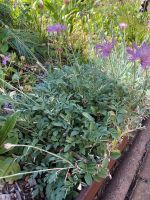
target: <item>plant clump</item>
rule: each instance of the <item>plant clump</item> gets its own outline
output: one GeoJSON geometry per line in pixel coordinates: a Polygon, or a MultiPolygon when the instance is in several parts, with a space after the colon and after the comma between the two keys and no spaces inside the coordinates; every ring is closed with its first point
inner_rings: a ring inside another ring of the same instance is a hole
{"type": "Polygon", "coordinates": [[[86,0],[82,1],[60,0],[9,1],[2,0],[0,4],[0,127],[0,180],[9,181],[26,180],[35,182],[32,194],[33,199],[42,199],[44,195],[47,200],[68,200],[75,199],[83,188],[91,185],[93,181],[102,178],[111,177],[108,167],[110,159],[118,159],[121,155],[118,146],[124,136],[128,137],[133,136],[137,130],[143,129],[142,120],[149,116],[149,93],[150,83],[149,78],[150,56],[149,21],[149,9],[146,13],[137,12],[139,8],[138,2],[120,1],[115,2],[86,0]]]}

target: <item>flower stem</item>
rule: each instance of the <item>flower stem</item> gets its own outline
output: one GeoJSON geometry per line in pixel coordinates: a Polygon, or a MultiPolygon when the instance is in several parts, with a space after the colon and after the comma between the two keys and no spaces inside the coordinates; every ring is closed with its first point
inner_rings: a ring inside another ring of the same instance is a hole
{"type": "Polygon", "coordinates": [[[69,168],[70,170],[70,167],[65,167],[67,168],[60,168],[46,169],[37,170],[28,172],[22,172],[10,175],[2,176],[0,178],[1,179],[11,178],[17,176],[25,175],[35,173],[45,172],[50,171],[55,171],[55,169],[58,173],[58,171],[67,170],[69,168]]]}
{"type": "Polygon", "coordinates": [[[141,97],[142,98],[143,98],[145,91],[147,87],[148,79],[148,75],[147,68],[145,71],[146,75],[145,73],[146,78],[145,76],[145,81],[142,94],[141,97]]]}
{"type": "Polygon", "coordinates": [[[133,71],[133,90],[135,88],[135,84],[136,76],[136,66],[134,62],[133,71]]]}
{"type": "Polygon", "coordinates": [[[145,73],[146,73],[145,76],[145,80],[143,90],[141,95],[137,103],[141,101],[144,96],[147,86],[148,82],[148,73],[146,68],[145,73]]]}
{"type": "Polygon", "coordinates": [[[67,163],[68,163],[73,167],[75,166],[69,161],[62,157],[58,155],[53,153],[46,150],[41,149],[41,148],[30,145],[16,144],[11,144],[12,147],[26,147],[35,149],[46,153],[53,156],[58,158],[67,163]]]}

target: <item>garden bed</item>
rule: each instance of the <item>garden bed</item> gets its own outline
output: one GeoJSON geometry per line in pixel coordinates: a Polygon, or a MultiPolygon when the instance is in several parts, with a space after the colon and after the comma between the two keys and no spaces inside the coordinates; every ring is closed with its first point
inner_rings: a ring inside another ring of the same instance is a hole
{"type": "MultiPolygon", "coordinates": [[[[87,188],[83,189],[83,191],[81,191],[80,195],[75,199],[78,200],[93,200],[98,192],[102,189],[104,185],[106,180],[107,180],[107,178],[103,179],[102,178],[98,181],[94,181],[91,186],[90,186],[87,188]]],[[[125,136],[120,143],[119,145],[118,143],[118,150],[120,150],[120,152],[123,152],[128,144],[129,142],[129,138],[125,136]]],[[[113,160],[111,159],[108,165],[108,168],[110,172],[111,172],[117,162],[117,160],[113,160]]]]}
{"type": "MultiPolygon", "coordinates": [[[[136,180],[136,175],[143,164],[144,159],[143,156],[145,157],[146,153],[146,146],[150,138],[149,133],[148,135],[149,125],[149,120],[147,120],[144,124],[148,125],[148,130],[140,131],[132,136],[130,138],[126,136],[118,143],[117,148],[122,154],[122,156],[117,160],[113,160],[111,159],[108,165],[108,168],[110,172],[113,176],[113,182],[117,182],[114,179],[115,178],[114,174],[116,173],[116,169],[121,168],[122,164],[122,162],[129,163],[128,158],[126,159],[129,155],[129,159],[132,160],[130,153],[131,151],[132,157],[133,157],[137,158],[135,160],[139,159],[138,160],[139,165],[137,165],[135,169],[130,170],[134,172],[129,172],[133,174],[131,175],[133,180],[131,185],[131,181],[129,181],[129,185],[127,187],[129,188],[129,192],[124,194],[122,192],[122,195],[128,195],[130,194],[127,194],[132,192],[133,185],[136,180]],[[133,149],[138,149],[140,148],[139,152],[141,152],[140,155],[140,159],[139,156],[132,153],[133,149]],[[136,174],[135,171],[136,168],[136,174]]],[[[28,183],[28,176],[26,179],[17,181],[11,184],[7,183],[5,185],[2,190],[4,195],[0,194],[0,199],[3,198],[7,198],[12,200],[18,200],[22,199],[31,200],[31,191],[34,186],[32,181],[32,183],[28,183]]],[[[90,187],[86,188],[82,189],[82,190],[76,200],[91,200],[102,198],[103,200],[103,193],[105,197],[105,191],[109,185],[109,182],[112,181],[110,177],[106,177],[105,179],[101,177],[100,181],[94,181],[90,187]]],[[[126,166],[124,166],[124,168],[129,168],[126,166]]],[[[111,190],[115,191],[113,187],[111,190]]],[[[122,196],[121,199],[123,198],[122,196]]]]}
{"type": "MultiPolygon", "coordinates": [[[[100,199],[105,200],[111,199],[112,200],[116,200],[116,199],[120,200],[124,199],[127,200],[132,199],[132,194],[133,194],[136,187],[139,183],[138,180],[143,178],[143,180],[149,180],[149,171],[146,169],[149,169],[149,163],[147,159],[148,154],[149,156],[150,145],[149,147],[150,137],[149,131],[150,129],[150,121],[149,119],[144,122],[144,124],[146,127],[146,129],[138,132],[128,151],[126,153],[117,169],[113,174],[113,178],[106,187],[106,188],[103,193],[102,197],[100,197],[100,199]]],[[[147,200],[148,199],[149,191],[145,192],[147,191],[141,193],[137,199],[147,200]]],[[[146,186],[145,184],[145,190],[148,186],[149,185],[146,186]]]]}
{"type": "MultiPolygon", "coordinates": [[[[124,137],[121,143],[119,144],[118,145],[118,149],[123,153],[121,157],[117,160],[110,160],[108,167],[112,177],[107,177],[104,179],[100,179],[100,182],[94,181],[92,185],[87,188],[85,188],[81,191],[79,196],[75,199],[78,200],[88,200],[105,199],[103,200],[112,199],[129,199],[129,197],[133,194],[135,185],[137,181],[139,172],[143,169],[144,161],[145,163],[145,158],[147,155],[149,151],[149,147],[150,137],[149,133],[150,127],[150,119],[144,121],[144,125],[146,125],[145,129],[137,132],[134,136],[129,139],[128,137],[124,137]]],[[[148,173],[146,170],[147,176],[149,177],[148,173]]],[[[145,176],[145,180],[147,180],[146,175],[145,176]]],[[[148,162],[147,165],[148,167],[148,162]]]]}
{"type": "Polygon", "coordinates": [[[55,0],[51,1],[45,0],[35,0],[31,3],[26,1],[9,1],[3,0],[0,4],[0,41],[1,45],[0,52],[0,170],[0,179],[13,181],[12,187],[17,188],[16,184],[19,179],[24,180],[27,176],[29,181],[33,179],[36,183],[32,191],[32,198],[40,199],[44,198],[55,200],[76,199],[82,189],[80,199],[92,199],[96,194],[105,181],[105,177],[111,177],[110,172],[115,166],[121,154],[133,132],[142,128],[142,121],[149,113],[150,80],[149,75],[150,57],[149,32],[148,13],[139,13],[139,3],[119,1],[113,2],[107,1],[81,0],[55,0]],[[136,40],[136,44],[130,44],[136,40]]]}

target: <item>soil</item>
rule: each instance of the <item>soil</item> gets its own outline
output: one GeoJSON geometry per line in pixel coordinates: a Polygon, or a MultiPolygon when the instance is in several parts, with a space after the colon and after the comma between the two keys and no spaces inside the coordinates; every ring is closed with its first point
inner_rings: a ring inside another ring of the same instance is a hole
{"type": "Polygon", "coordinates": [[[5,183],[2,188],[1,186],[0,200],[32,200],[31,191],[32,193],[32,188],[31,184],[27,181],[23,180],[18,180],[20,181],[16,181],[12,183],[5,183]]]}

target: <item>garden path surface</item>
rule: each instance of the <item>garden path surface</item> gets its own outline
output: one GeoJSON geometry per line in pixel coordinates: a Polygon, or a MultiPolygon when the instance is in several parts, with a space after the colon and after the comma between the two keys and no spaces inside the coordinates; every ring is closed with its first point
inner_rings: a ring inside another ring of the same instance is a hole
{"type": "Polygon", "coordinates": [[[106,188],[103,192],[103,196],[98,198],[100,200],[150,200],[150,119],[145,123],[146,129],[138,133],[133,143],[129,149],[129,151],[125,153],[125,155],[118,168],[116,169],[112,179],[108,184],[106,188]]]}
{"type": "Polygon", "coordinates": [[[142,167],[141,168],[140,172],[137,174],[137,178],[135,184],[135,188],[134,186],[133,190],[131,194],[131,198],[129,199],[134,200],[150,200],[150,141],[147,148],[147,153],[145,159],[145,160],[142,167]]]}

